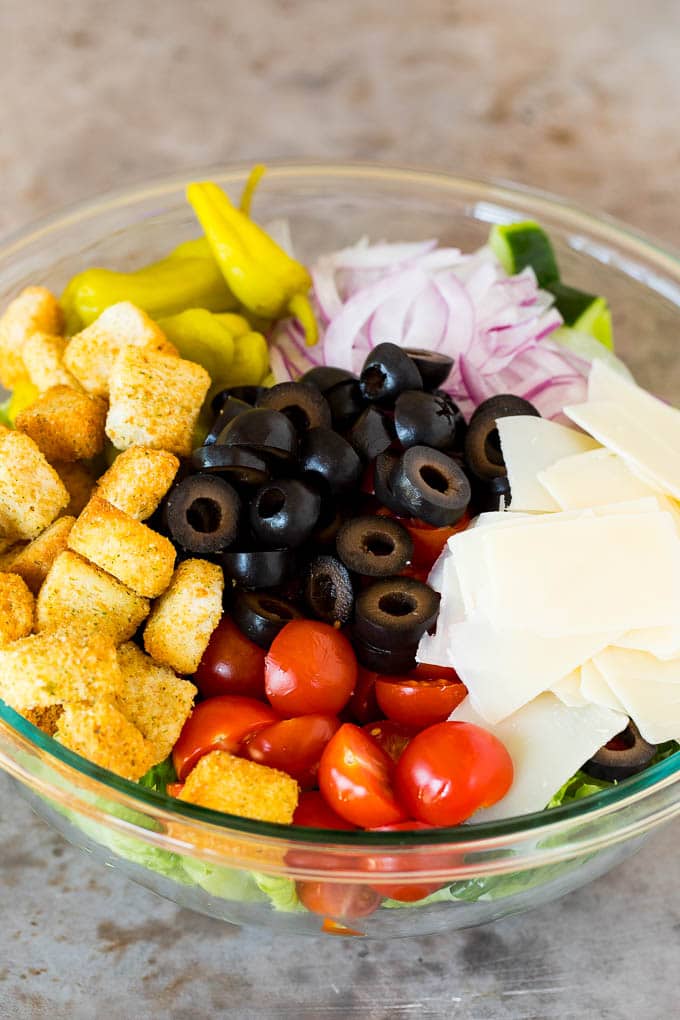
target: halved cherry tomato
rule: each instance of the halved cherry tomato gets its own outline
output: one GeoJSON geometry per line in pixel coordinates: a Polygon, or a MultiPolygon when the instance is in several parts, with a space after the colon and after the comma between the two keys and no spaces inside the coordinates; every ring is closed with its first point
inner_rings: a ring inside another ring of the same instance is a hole
{"type": "Polygon", "coordinates": [[[459,532],[467,529],[470,523],[470,516],[466,513],[455,525],[444,527],[435,527],[415,518],[399,518],[400,521],[408,531],[413,542],[413,564],[429,571],[439,556],[450,537],[459,532]]]}
{"type": "MultiPolygon", "coordinates": [[[[415,872],[424,871],[435,865],[431,855],[426,852],[409,851],[407,858],[389,855],[381,852],[367,858],[363,867],[381,876],[396,872],[415,872]]],[[[412,884],[406,879],[396,883],[378,883],[373,888],[383,896],[404,902],[415,902],[431,894],[441,887],[441,883],[422,883],[412,884]]],[[[392,825],[379,827],[371,831],[384,832],[397,832],[432,829],[432,827],[422,822],[410,821],[392,825]]]]}
{"type": "Polygon", "coordinates": [[[310,620],[292,620],[283,627],[272,644],[265,661],[265,691],[271,704],[282,717],[290,717],[314,714],[337,714],[345,707],[355,687],[358,667],[355,654],[348,639],[332,626],[322,622],[310,620]]]}
{"type": "Polygon", "coordinates": [[[185,779],[198,760],[205,754],[215,750],[237,753],[243,741],[259,729],[277,722],[278,717],[271,707],[254,699],[236,696],[221,696],[206,700],[196,706],[186,721],[172,752],[174,766],[180,781],[185,779]]]}
{"type": "Polygon", "coordinates": [[[221,695],[237,695],[264,699],[264,673],[265,651],[245,636],[231,619],[225,616],[213,633],[196,672],[194,679],[201,694],[206,698],[221,695]]]}
{"type": "Polygon", "coordinates": [[[494,804],[507,793],[512,783],[514,770],[512,760],[506,748],[493,734],[474,724],[463,722],[450,721],[437,724],[421,731],[409,744],[396,765],[395,784],[400,799],[412,816],[431,825],[442,826],[455,825],[470,817],[477,809],[494,804]]]}
{"type": "Polygon", "coordinates": [[[168,796],[178,797],[183,789],[185,784],[182,782],[175,782],[173,783],[169,783],[166,788],[166,792],[168,796]]]}
{"type": "Polygon", "coordinates": [[[364,725],[363,729],[389,756],[395,763],[399,759],[405,748],[417,731],[416,729],[387,719],[383,719],[364,725]]]}
{"type": "Polygon", "coordinates": [[[326,934],[341,936],[348,936],[363,937],[364,933],[335,921],[330,918],[325,917],[321,926],[321,931],[326,934]]]}
{"type": "Polygon", "coordinates": [[[318,775],[320,789],[327,802],[334,810],[353,824],[364,827],[392,824],[409,819],[408,814],[397,801],[392,785],[393,762],[387,753],[366,733],[355,725],[347,723],[342,725],[327,745],[322,755],[318,775]]]}
{"type": "Polygon", "coordinates": [[[452,681],[444,679],[414,679],[404,676],[382,676],[376,680],[375,688],[376,698],[381,709],[390,720],[420,729],[445,721],[454,709],[466,697],[467,689],[460,681],[452,681]]]}
{"type": "Polygon", "coordinates": [[[355,830],[355,826],[333,811],[319,791],[306,791],[301,794],[293,818],[293,824],[305,827],[332,829],[348,831],[355,830]]]}
{"type": "Polygon", "coordinates": [[[360,723],[368,723],[378,719],[381,714],[375,694],[375,681],[381,674],[371,671],[359,665],[356,685],[348,704],[349,709],[356,720],[360,723]]]}
{"type": "Polygon", "coordinates": [[[298,896],[307,909],[325,917],[345,919],[354,919],[370,915],[380,906],[381,895],[368,885],[322,882],[312,882],[302,881],[297,883],[298,896]]]}
{"type": "Polygon", "coordinates": [[[241,753],[253,761],[284,771],[297,780],[303,789],[311,789],[315,786],[319,763],[324,748],[341,725],[336,716],[318,714],[302,716],[279,721],[258,731],[243,743],[241,753]]]}
{"type": "Polygon", "coordinates": [[[459,677],[455,670],[449,667],[446,667],[424,663],[417,663],[415,667],[408,675],[415,679],[440,679],[449,680],[453,682],[459,682],[459,677]]]}

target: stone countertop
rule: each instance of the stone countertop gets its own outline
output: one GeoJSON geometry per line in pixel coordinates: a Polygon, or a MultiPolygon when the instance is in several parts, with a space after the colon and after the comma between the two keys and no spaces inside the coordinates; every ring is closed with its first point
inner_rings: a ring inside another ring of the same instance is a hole
{"type": "MultiPolygon", "coordinates": [[[[345,1],[334,4],[314,0],[160,0],[104,2],[100,0],[0,0],[2,35],[0,165],[3,183],[0,230],[9,231],[52,209],[114,187],[198,164],[283,158],[355,159],[429,166],[471,175],[496,176],[563,194],[587,206],[603,209],[680,247],[680,139],[678,128],[680,6],[672,0],[650,0],[644,5],[619,0],[504,3],[500,0],[345,1]]],[[[475,931],[390,943],[272,938],[267,932],[240,931],[180,910],[88,860],[36,819],[0,778],[0,865],[2,908],[0,932],[0,1017],[95,1019],[110,1009],[138,1020],[160,1017],[361,1017],[368,1020],[415,1015],[473,1020],[670,1017],[677,1006],[680,903],[676,823],[654,834],[640,853],[600,881],[553,904],[475,931]]]]}

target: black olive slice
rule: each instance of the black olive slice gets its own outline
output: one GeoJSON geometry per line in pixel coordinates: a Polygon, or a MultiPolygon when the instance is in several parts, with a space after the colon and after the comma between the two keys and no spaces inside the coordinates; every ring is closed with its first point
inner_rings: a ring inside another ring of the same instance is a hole
{"type": "Polygon", "coordinates": [[[365,404],[359,384],[354,378],[336,384],[325,392],[324,396],[330,408],[333,426],[340,429],[348,428],[364,408],[365,404]]]}
{"type": "Polygon", "coordinates": [[[336,538],[345,520],[345,514],[342,507],[337,505],[333,498],[322,498],[322,505],[318,521],[310,539],[310,543],[315,548],[335,547],[336,538]]]}
{"type": "Polygon", "coordinates": [[[361,516],[348,520],[340,529],[336,541],[336,546],[339,557],[348,569],[359,574],[372,577],[391,577],[401,571],[411,559],[413,552],[413,542],[407,530],[397,522],[389,518],[377,516],[361,516]]]}
{"type": "Polygon", "coordinates": [[[194,450],[191,456],[191,464],[196,470],[218,473],[236,484],[261,485],[268,481],[271,475],[270,464],[261,454],[243,447],[233,447],[214,444],[209,446],[204,446],[194,450]]]}
{"type": "Polygon", "coordinates": [[[364,640],[353,631],[352,638],[352,645],[358,660],[365,668],[376,672],[388,674],[402,674],[410,672],[416,665],[416,658],[417,642],[412,644],[400,644],[398,648],[390,649],[380,648],[364,640]]]}
{"type": "Polygon", "coordinates": [[[230,421],[219,435],[217,441],[220,445],[235,446],[243,446],[253,449],[266,451],[284,458],[294,457],[297,451],[297,435],[294,427],[288,418],[280,412],[269,408],[250,408],[230,421]]]}
{"type": "Polygon", "coordinates": [[[300,379],[300,382],[314,385],[324,394],[339,383],[353,380],[356,381],[356,376],[350,371],[340,368],[332,366],[317,366],[304,373],[300,379]]]}
{"type": "Polygon", "coordinates": [[[406,348],[405,352],[413,361],[418,369],[422,380],[423,388],[427,391],[434,391],[445,382],[453,368],[454,360],[447,355],[423,349],[413,348],[406,348]]]}
{"type": "Polygon", "coordinates": [[[214,422],[204,441],[204,445],[210,445],[216,443],[218,437],[231,420],[246,411],[252,410],[248,403],[230,396],[226,398],[216,415],[214,422]]]}
{"type": "Polygon", "coordinates": [[[374,466],[374,490],[375,496],[381,504],[394,513],[401,516],[408,516],[409,512],[399,499],[393,489],[393,475],[399,463],[399,456],[389,451],[385,451],[376,458],[374,466]]]}
{"type": "Polygon", "coordinates": [[[194,554],[207,555],[218,553],[226,549],[237,537],[241,504],[238,493],[223,479],[211,474],[196,474],[185,478],[170,490],[165,502],[165,519],[171,539],[186,551],[194,554]]]}
{"type": "Polygon", "coordinates": [[[256,538],[264,545],[271,548],[296,548],[305,542],[311,535],[317,523],[321,508],[321,497],[317,489],[303,481],[292,479],[283,479],[266,483],[256,493],[250,506],[249,513],[251,527],[256,538]]]}
{"type": "Polygon", "coordinates": [[[392,403],[403,391],[423,389],[422,377],[415,364],[403,349],[392,343],[380,343],[370,352],[363,365],[359,384],[365,400],[387,404],[392,403]]]}
{"type": "Polygon", "coordinates": [[[422,636],[435,622],[439,607],[440,596],[426,584],[409,577],[394,577],[374,582],[358,595],[355,606],[355,629],[358,636],[375,647],[390,650],[398,649],[404,644],[416,644],[422,636]]]}
{"type": "Polygon", "coordinates": [[[374,460],[378,455],[390,447],[394,438],[394,428],[390,419],[377,408],[370,406],[362,412],[351,427],[347,435],[347,439],[358,454],[366,461],[374,460]]]}
{"type": "Polygon", "coordinates": [[[630,719],[627,728],[601,748],[582,768],[586,773],[596,778],[612,781],[624,779],[645,769],[656,755],[657,747],[643,739],[634,722],[630,719]]]}
{"type": "Polygon", "coordinates": [[[474,507],[475,513],[479,513],[506,509],[510,506],[511,500],[510,484],[507,476],[497,476],[485,482],[473,478],[471,483],[473,493],[471,503],[474,507]]]}
{"type": "Polygon", "coordinates": [[[433,391],[433,395],[446,402],[451,409],[454,415],[454,441],[452,447],[453,451],[462,452],[464,448],[464,442],[468,427],[465,417],[458,406],[449,394],[445,390],[438,389],[433,391]]]}
{"type": "Polygon", "coordinates": [[[397,398],[394,411],[394,424],[397,437],[403,448],[419,445],[425,445],[436,449],[445,450],[454,446],[456,425],[456,412],[449,402],[434,394],[421,391],[406,391],[397,398]]]}
{"type": "Polygon", "coordinates": [[[291,620],[301,618],[303,614],[290,602],[270,592],[236,590],[231,612],[232,616],[239,629],[250,639],[264,649],[268,649],[279,631],[291,620]]]}
{"type": "Polygon", "coordinates": [[[471,489],[469,481],[463,470],[452,458],[437,450],[424,446],[414,446],[405,451],[390,478],[391,487],[396,498],[406,509],[406,513],[435,526],[446,526],[454,524],[464,515],[471,498],[471,489]]]}
{"type": "Polygon", "coordinates": [[[295,572],[295,555],[291,549],[258,549],[256,550],[229,550],[221,554],[220,560],[226,575],[244,587],[256,589],[272,588],[280,586],[295,572]]]}
{"type": "Polygon", "coordinates": [[[478,406],[471,417],[465,438],[464,448],[466,464],[474,475],[483,480],[507,474],[503,457],[496,423],[498,418],[521,415],[540,416],[536,408],[529,402],[519,397],[509,394],[500,394],[487,399],[478,406]]]}
{"type": "Polygon", "coordinates": [[[323,555],[314,559],[310,565],[306,578],[305,589],[305,601],[311,612],[320,619],[331,624],[345,624],[351,617],[354,605],[354,593],[351,577],[346,567],[335,557],[323,555]]]}
{"type": "Polygon", "coordinates": [[[284,414],[291,422],[298,433],[303,433],[315,427],[331,427],[331,410],[326,400],[314,384],[299,382],[288,382],[276,385],[265,391],[258,400],[257,406],[271,408],[284,414]]]}
{"type": "Polygon", "coordinates": [[[220,391],[212,398],[211,405],[212,410],[217,414],[225,402],[229,398],[233,398],[246,403],[252,407],[256,404],[260,396],[266,391],[267,387],[252,385],[245,385],[226,388],[220,391]]]}
{"type": "Polygon", "coordinates": [[[322,478],[332,493],[340,494],[352,492],[359,486],[362,470],[362,465],[358,455],[347,440],[331,429],[319,427],[311,430],[303,437],[299,459],[299,468],[303,473],[322,478]]]}

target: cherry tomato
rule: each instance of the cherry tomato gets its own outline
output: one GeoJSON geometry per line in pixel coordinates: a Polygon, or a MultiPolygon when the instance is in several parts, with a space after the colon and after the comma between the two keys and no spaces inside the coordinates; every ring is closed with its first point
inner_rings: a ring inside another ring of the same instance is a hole
{"type": "Polygon", "coordinates": [[[347,926],[332,920],[331,918],[325,917],[321,926],[321,931],[326,934],[341,936],[363,936],[364,933],[356,929],[347,926]]]}
{"type": "Polygon", "coordinates": [[[471,723],[449,721],[437,724],[421,731],[409,744],[396,766],[395,783],[400,799],[412,816],[431,825],[442,826],[455,825],[470,817],[477,809],[494,804],[508,792],[513,778],[513,764],[507,749],[493,734],[471,723]]]}
{"type": "Polygon", "coordinates": [[[354,831],[356,827],[347,821],[330,808],[319,791],[308,791],[301,794],[293,818],[293,824],[306,827],[333,829],[348,831],[354,831]]]}
{"type": "Polygon", "coordinates": [[[389,756],[395,763],[399,759],[405,748],[417,731],[417,729],[386,719],[364,725],[363,729],[389,756]]]}
{"type": "Polygon", "coordinates": [[[415,679],[433,679],[437,680],[442,679],[458,682],[459,678],[455,670],[451,668],[424,663],[417,663],[414,669],[410,671],[409,676],[415,679]]]}
{"type": "Polygon", "coordinates": [[[348,704],[349,709],[356,720],[360,723],[368,723],[378,719],[381,714],[375,694],[375,681],[381,675],[359,665],[356,685],[348,704]]]}
{"type": "MultiPolygon", "coordinates": [[[[424,871],[436,865],[431,855],[424,851],[420,853],[410,850],[407,858],[381,853],[366,859],[365,864],[366,869],[374,872],[378,875],[389,874],[395,872],[413,872],[424,871]]],[[[383,896],[404,902],[414,902],[426,897],[441,887],[441,883],[424,883],[410,884],[406,878],[395,883],[385,883],[381,881],[373,887],[383,896]]],[[[380,827],[371,831],[386,832],[396,832],[432,829],[432,827],[422,822],[411,821],[380,827]]]]}
{"type": "Polygon", "coordinates": [[[384,676],[376,680],[375,691],[379,706],[390,720],[420,729],[445,721],[454,709],[467,695],[467,688],[459,681],[452,682],[446,679],[414,679],[404,676],[384,676]]]}
{"type": "Polygon", "coordinates": [[[312,714],[338,714],[347,703],[355,687],[357,676],[357,661],[349,640],[335,628],[323,622],[308,620],[292,620],[283,627],[272,644],[265,661],[265,691],[271,704],[281,716],[290,717],[312,714]]]}
{"type": "Polygon", "coordinates": [[[201,694],[206,698],[221,695],[238,695],[264,699],[264,673],[265,651],[245,636],[231,619],[225,616],[213,633],[196,672],[194,679],[201,694]]]}
{"type": "Polygon", "coordinates": [[[297,780],[303,789],[312,789],[316,784],[316,776],[322,752],[328,742],[341,724],[335,716],[325,715],[307,715],[280,721],[259,730],[242,745],[242,754],[253,761],[285,772],[297,780]]]}
{"type": "Polygon", "coordinates": [[[408,819],[408,814],[397,801],[392,786],[393,762],[387,753],[366,733],[355,725],[347,723],[342,725],[326,746],[321,758],[318,775],[321,792],[329,805],[344,818],[356,825],[364,827],[392,824],[408,819]]]}
{"type": "Polygon", "coordinates": [[[325,917],[345,919],[354,919],[367,916],[374,912],[380,904],[382,896],[369,886],[365,885],[324,882],[312,882],[302,881],[297,883],[298,896],[307,909],[325,917]]]}
{"type": "Polygon", "coordinates": [[[445,527],[435,527],[415,518],[399,518],[400,521],[408,531],[413,542],[413,564],[429,571],[439,556],[450,537],[459,532],[467,529],[471,520],[467,513],[454,525],[445,527]]]}
{"type": "Polygon", "coordinates": [[[257,730],[278,721],[278,717],[270,706],[251,698],[235,696],[221,696],[206,700],[196,706],[186,721],[173,750],[173,763],[180,781],[184,780],[196,763],[203,755],[215,750],[222,750],[232,753],[237,753],[242,742],[257,730]]]}
{"type": "Polygon", "coordinates": [[[166,792],[168,796],[178,797],[183,789],[185,784],[182,782],[175,782],[173,783],[169,783],[166,788],[166,792]]]}

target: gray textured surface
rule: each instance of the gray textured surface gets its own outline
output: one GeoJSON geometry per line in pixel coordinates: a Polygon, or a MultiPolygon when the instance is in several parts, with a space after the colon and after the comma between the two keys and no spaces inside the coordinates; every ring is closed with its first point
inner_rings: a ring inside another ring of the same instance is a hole
{"type": "MultiPolygon", "coordinates": [[[[151,175],[204,162],[306,156],[411,163],[508,178],[565,194],[591,207],[605,209],[680,246],[680,146],[678,126],[680,6],[672,0],[619,0],[503,3],[486,0],[343,0],[334,4],[316,0],[160,0],[105,2],[98,0],[0,0],[2,125],[0,230],[6,231],[66,202],[151,175]]],[[[0,779],[0,1018],[90,1019],[115,1011],[138,1020],[159,1017],[364,1017],[448,1016],[463,1020],[669,1017],[677,1013],[680,905],[676,824],[654,835],[641,853],[601,881],[550,906],[478,931],[386,944],[346,940],[302,941],[234,930],[178,910],[79,855],[30,814],[0,779]]]]}

